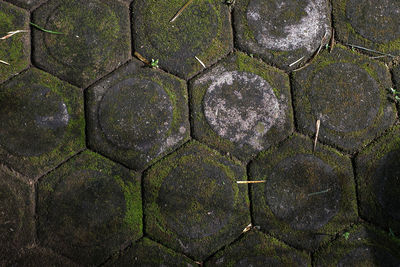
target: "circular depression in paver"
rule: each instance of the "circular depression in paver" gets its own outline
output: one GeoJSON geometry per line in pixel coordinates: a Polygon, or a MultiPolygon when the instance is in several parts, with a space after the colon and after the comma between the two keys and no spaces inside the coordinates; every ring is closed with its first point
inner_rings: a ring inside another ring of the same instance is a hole
{"type": "Polygon", "coordinates": [[[317,72],[312,79],[310,91],[308,93],[311,98],[312,103],[311,108],[313,114],[319,118],[324,126],[332,130],[345,133],[358,131],[366,128],[373,123],[378,113],[380,106],[380,97],[379,86],[375,80],[363,69],[351,63],[332,63],[317,72]]]}
{"type": "Polygon", "coordinates": [[[400,150],[390,152],[381,159],[378,165],[378,167],[374,175],[375,185],[375,192],[377,199],[379,203],[386,212],[396,220],[400,220],[400,202],[399,198],[400,194],[400,150]]]}
{"type": "Polygon", "coordinates": [[[196,163],[186,164],[184,160],[180,165],[172,170],[164,180],[158,194],[157,202],[169,228],[173,230],[176,234],[185,238],[198,239],[218,233],[229,221],[233,214],[235,193],[233,189],[233,184],[222,167],[209,162],[206,160],[200,162],[189,156],[188,161],[192,161],[196,163]]]}
{"type": "Polygon", "coordinates": [[[168,95],[160,85],[150,80],[142,79],[128,78],[112,86],[104,95],[99,105],[99,124],[107,139],[113,144],[123,148],[137,148],[145,151],[153,141],[162,141],[165,135],[171,126],[173,115],[173,107],[168,95]]]}
{"type": "Polygon", "coordinates": [[[50,151],[57,146],[63,137],[70,118],[68,112],[67,107],[60,96],[48,88],[40,86],[33,86],[30,88],[19,88],[3,95],[0,99],[0,141],[2,146],[10,153],[25,156],[37,156],[50,151]]]}
{"type": "Polygon", "coordinates": [[[329,222],[332,217],[336,215],[339,210],[339,204],[341,197],[341,193],[337,175],[332,167],[320,159],[312,155],[300,154],[284,159],[275,166],[273,172],[268,177],[265,187],[265,198],[268,206],[277,218],[286,222],[295,230],[317,230],[329,222]]]}
{"type": "Polygon", "coordinates": [[[369,246],[365,245],[354,249],[348,253],[340,259],[336,266],[340,267],[349,266],[371,266],[370,263],[379,263],[379,266],[400,266],[400,259],[396,258],[391,254],[387,251],[377,246],[369,246]]]}
{"type": "Polygon", "coordinates": [[[160,21],[169,21],[173,17],[167,12],[160,12],[160,10],[171,10],[171,3],[168,1],[158,1],[157,5],[149,3],[145,3],[143,20],[146,21],[145,26],[145,31],[149,41],[153,47],[157,49],[160,54],[166,54],[172,57],[186,58],[195,56],[208,49],[213,40],[217,35],[219,18],[215,8],[209,1],[204,1],[194,2],[185,9],[175,21],[160,27],[160,21]],[[150,7],[150,5],[154,6],[155,10],[150,7]],[[154,14],[159,14],[159,16],[154,16],[154,14]]]}
{"type": "MultiPolygon", "coordinates": [[[[15,235],[17,235],[21,225],[21,213],[20,209],[25,205],[19,201],[19,197],[15,194],[13,189],[5,182],[0,182],[0,240],[2,244],[6,244],[13,240],[15,235]]],[[[0,246],[0,252],[3,250],[0,246]]]]}
{"type": "Polygon", "coordinates": [[[253,33],[256,40],[259,45],[268,49],[282,51],[291,51],[302,48],[306,48],[309,52],[315,50],[318,46],[320,41],[328,27],[328,23],[326,1],[320,0],[299,1],[295,0],[284,1],[282,0],[270,1],[250,0],[246,13],[248,25],[253,33]]]}
{"type": "Polygon", "coordinates": [[[45,47],[51,56],[59,63],[72,68],[80,68],[92,66],[94,67],[104,64],[112,55],[114,46],[113,41],[118,40],[120,31],[115,29],[120,29],[119,20],[108,5],[101,1],[97,0],[90,0],[86,1],[65,1],[61,4],[57,5],[50,14],[44,27],[53,31],[63,32],[63,35],[53,34],[43,34],[45,47]]]}
{"type": "Polygon", "coordinates": [[[357,0],[348,0],[346,8],[346,15],[355,31],[365,38],[375,42],[383,43],[392,41],[400,37],[400,6],[399,1],[387,0],[382,0],[378,1],[372,0],[365,0],[361,1],[357,0]]]}
{"type": "Polygon", "coordinates": [[[248,144],[256,149],[261,150],[260,138],[266,134],[270,128],[274,126],[279,118],[286,115],[282,110],[270,84],[258,75],[247,72],[232,71],[223,73],[217,78],[216,78],[208,88],[203,100],[204,113],[208,123],[215,132],[220,136],[238,144],[248,144]]]}

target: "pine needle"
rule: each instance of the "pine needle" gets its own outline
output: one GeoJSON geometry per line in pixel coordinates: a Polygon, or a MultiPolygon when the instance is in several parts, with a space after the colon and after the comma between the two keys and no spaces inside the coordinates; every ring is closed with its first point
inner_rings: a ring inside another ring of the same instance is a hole
{"type": "Polygon", "coordinates": [[[170,21],[171,22],[175,21],[178,16],[187,8],[188,5],[189,7],[189,3],[190,5],[192,1],[193,3],[193,0],[188,0],[190,1],[187,1],[185,5],[180,9],[178,11],[175,15],[170,21]]]}
{"type": "Polygon", "coordinates": [[[29,31],[27,30],[18,30],[14,31],[11,31],[7,33],[8,34],[0,38],[0,40],[4,40],[9,38],[18,33],[27,32],[29,31]]]}
{"type": "Polygon", "coordinates": [[[238,184],[247,184],[260,183],[264,183],[267,181],[265,180],[260,180],[256,181],[237,181],[238,184]]]}
{"type": "Polygon", "coordinates": [[[10,65],[8,62],[1,60],[0,59],[0,63],[7,65],[10,65]]]}

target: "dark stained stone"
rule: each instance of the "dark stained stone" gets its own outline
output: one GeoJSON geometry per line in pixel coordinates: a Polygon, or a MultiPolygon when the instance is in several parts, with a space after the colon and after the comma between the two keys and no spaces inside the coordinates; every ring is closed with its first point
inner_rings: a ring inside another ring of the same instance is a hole
{"type": "Polygon", "coordinates": [[[75,267],[80,266],[66,258],[56,254],[52,252],[47,249],[39,248],[30,248],[32,249],[27,249],[23,251],[18,259],[14,261],[9,265],[10,267],[25,266],[29,266],[33,267],[38,266],[62,266],[75,267]]]}
{"type": "Polygon", "coordinates": [[[33,33],[33,39],[35,48],[33,52],[33,60],[36,65],[65,80],[81,87],[85,87],[114,69],[123,63],[130,57],[129,14],[127,6],[117,1],[90,0],[86,1],[71,0],[73,1],[52,0],[43,5],[33,12],[33,22],[47,29],[64,33],[62,34],[51,34],[35,29],[33,33]]]}
{"type": "MultiPolygon", "coordinates": [[[[4,40],[0,40],[0,59],[10,64],[8,65],[0,63],[0,84],[28,67],[30,62],[30,42],[29,31],[18,33],[9,38],[4,40]]],[[[7,35],[9,32],[19,30],[29,30],[29,13],[26,11],[4,2],[0,2],[0,38],[7,35]]]]}
{"type": "Polygon", "coordinates": [[[49,247],[58,253],[66,256],[77,262],[92,265],[97,265],[101,263],[131,240],[136,240],[142,236],[142,215],[140,177],[121,166],[114,163],[92,152],[83,152],[40,180],[38,192],[38,212],[39,216],[38,235],[42,245],[49,247]]]}
{"type": "Polygon", "coordinates": [[[369,221],[373,222],[386,229],[390,228],[395,232],[400,233],[400,202],[399,198],[400,192],[400,128],[396,127],[394,130],[381,138],[375,143],[359,154],[356,159],[356,168],[360,206],[360,215],[369,221]]]}
{"type": "Polygon", "coordinates": [[[261,229],[292,245],[303,249],[314,250],[338,231],[355,220],[357,215],[355,190],[351,163],[350,159],[330,148],[318,145],[316,151],[312,154],[312,140],[296,135],[288,140],[279,147],[262,153],[250,166],[250,180],[266,180],[265,184],[253,184],[252,189],[253,213],[255,225],[260,225],[261,229]]]}
{"type": "Polygon", "coordinates": [[[109,266],[132,266],[145,267],[160,266],[171,267],[175,266],[184,267],[193,267],[198,266],[197,264],[188,258],[181,254],[177,253],[172,250],[165,247],[147,238],[143,238],[143,239],[123,253],[121,257],[109,266]]]}
{"type": "Polygon", "coordinates": [[[236,40],[239,48],[261,57],[268,62],[281,68],[287,70],[293,69],[298,67],[309,59],[319,46],[325,44],[329,39],[331,33],[330,22],[330,6],[329,2],[325,0],[292,1],[274,0],[263,1],[261,0],[243,0],[236,3],[234,9],[234,24],[236,35],[236,40]],[[301,58],[298,64],[289,65],[301,58]],[[324,41],[321,40],[325,37],[324,41]]]}
{"type": "Polygon", "coordinates": [[[105,155],[134,169],[141,170],[148,166],[160,157],[176,148],[188,139],[190,130],[188,118],[187,95],[186,85],[182,80],[158,70],[140,68],[141,64],[136,61],[133,61],[127,65],[122,67],[87,90],[89,147],[105,155]]]}
{"type": "Polygon", "coordinates": [[[246,267],[251,266],[255,267],[274,266],[309,266],[311,261],[308,255],[303,252],[297,251],[274,238],[266,235],[256,230],[252,230],[244,235],[245,236],[234,243],[228,246],[205,262],[205,266],[225,266],[246,267]]]}
{"type": "Polygon", "coordinates": [[[165,245],[185,254],[197,260],[202,260],[224,245],[235,240],[250,221],[248,206],[247,186],[239,186],[235,181],[240,180],[246,180],[245,169],[236,162],[226,159],[214,151],[193,141],[155,165],[145,174],[144,183],[145,212],[147,233],[154,239],[165,245]]]}
{"type": "Polygon", "coordinates": [[[297,121],[300,131],[310,136],[315,135],[315,122],[320,118],[321,124],[319,135],[319,140],[349,152],[354,152],[367,144],[378,135],[390,127],[396,119],[396,112],[395,105],[388,100],[388,90],[391,86],[390,74],[384,65],[345,49],[338,44],[332,53],[323,52],[310,66],[294,74],[294,104],[297,121]]]}
{"type": "Polygon", "coordinates": [[[225,153],[229,152],[239,159],[247,161],[258,152],[282,140],[293,131],[293,116],[290,103],[290,89],[288,77],[282,72],[269,66],[242,53],[236,53],[214,66],[208,71],[192,80],[190,86],[193,128],[194,137],[225,153]]]}
{"type": "Polygon", "coordinates": [[[34,178],[55,166],[84,147],[84,129],[83,96],[80,90],[46,73],[36,69],[30,69],[0,87],[0,159],[12,168],[30,177],[34,178]]]}
{"type": "Polygon", "coordinates": [[[229,12],[228,8],[223,2],[214,0],[210,1],[195,1],[188,6],[175,21],[169,22],[184,4],[181,0],[166,1],[148,0],[139,0],[133,2],[132,6],[134,49],[147,58],[159,59],[159,66],[174,74],[186,79],[191,77],[203,69],[202,65],[196,60],[195,55],[208,66],[215,62],[220,58],[227,54],[232,48],[232,31],[230,25],[229,12]]]}
{"type": "Polygon", "coordinates": [[[18,6],[26,9],[31,10],[43,3],[49,0],[4,0],[18,6]]]}

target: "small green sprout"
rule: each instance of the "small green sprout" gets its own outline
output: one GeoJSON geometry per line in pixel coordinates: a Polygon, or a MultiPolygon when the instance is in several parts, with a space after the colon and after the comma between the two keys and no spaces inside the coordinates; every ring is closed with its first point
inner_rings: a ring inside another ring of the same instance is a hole
{"type": "Polygon", "coordinates": [[[397,90],[393,88],[389,88],[388,90],[389,90],[392,95],[392,96],[396,102],[400,102],[400,91],[397,90]]]}
{"type": "Polygon", "coordinates": [[[349,238],[350,233],[349,232],[345,232],[343,235],[343,236],[347,241],[349,238]]]}
{"type": "Polygon", "coordinates": [[[152,68],[159,68],[158,64],[159,60],[157,58],[155,61],[153,58],[150,64],[152,68]]]}

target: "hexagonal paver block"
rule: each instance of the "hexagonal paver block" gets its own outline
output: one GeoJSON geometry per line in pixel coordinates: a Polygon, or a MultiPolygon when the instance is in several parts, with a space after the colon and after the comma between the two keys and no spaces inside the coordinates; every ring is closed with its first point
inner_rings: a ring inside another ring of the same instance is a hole
{"type": "Polygon", "coordinates": [[[146,233],[159,242],[177,251],[185,254],[197,260],[203,260],[218,249],[234,240],[250,222],[247,186],[237,185],[236,180],[247,180],[244,167],[233,161],[225,158],[216,152],[194,141],[187,144],[178,151],[159,162],[146,172],[144,180],[144,203],[146,223],[146,233]]]}
{"type": "Polygon", "coordinates": [[[309,0],[305,1],[287,0],[242,0],[236,2],[234,10],[234,24],[237,44],[239,48],[261,57],[268,62],[281,68],[287,70],[293,69],[299,67],[309,59],[320,46],[328,42],[331,34],[330,21],[330,5],[328,0],[309,0]]]}
{"type": "Polygon", "coordinates": [[[38,236],[43,246],[49,247],[59,254],[64,255],[77,262],[87,265],[99,265],[128,242],[132,240],[136,240],[142,236],[142,211],[140,181],[140,175],[133,173],[127,169],[92,152],[87,151],[73,158],[57,169],[41,179],[38,188],[38,236]]]}
{"type": "Polygon", "coordinates": [[[66,159],[84,148],[85,144],[84,130],[83,95],[79,89],[64,82],[42,71],[33,68],[19,75],[7,83],[0,86],[0,159],[10,167],[32,178],[36,177],[53,168],[66,159]]]}
{"type": "Polygon", "coordinates": [[[36,248],[26,249],[18,259],[12,262],[10,266],[61,266],[78,267],[79,265],[73,262],[66,258],[56,254],[47,249],[40,248],[36,248]]]}
{"type": "Polygon", "coordinates": [[[92,0],[83,1],[75,0],[66,1],[60,0],[51,0],[33,12],[33,22],[46,29],[63,33],[64,34],[51,34],[35,29],[33,33],[34,50],[33,55],[34,64],[55,75],[65,80],[81,87],[85,87],[114,69],[126,61],[130,57],[129,14],[128,7],[118,1],[92,0]]]}
{"type": "MultiPolygon", "coordinates": [[[[4,40],[0,40],[0,60],[9,63],[9,65],[0,62],[0,84],[12,76],[17,74],[28,67],[30,62],[30,41],[29,32],[21,32],[23,33],[18,33],[4,40]]],[[[19,30],[29,30],[29,13],[23,10],[6,3],[0,1],[0,38],[7,35],[9,32],[19,30]]]]}
{"type": "Polygon", "coordinates": [[[33,188],[19,179],[8,173],[0,164],[0,256],[0,265],[5,266],[4,261],[8,261],[17,256],[17,251],[27,245],[33,242],[33,229],[34,225],[33,220],[33,188]]]}
{"type": "Polygon", "coordinates": [[[314,256],[315,264],[314,266],[383,266],[400,266],[400,241],[389,237],[387,233],[376,229],[368,225],[357,225],[350,231],[345,233],[338,239],[331,243],[326,247],[317,252],[314,256]]]}
{"type": "MultiPolygon", "coordinates": [[[[333,1],[333,7],[334,25],[337,32],[337,38],[344,43],[352,44],[375,50],[386,53],[390,53],[394,55],[400,55],[400,5],[398,1],[388,0],[383,0],[379,1],[369,0],[360,1],[354,0],[339,0],[333,1]]],[[[379,53],[372,53],[372,55],[379,55],[379,53]]],[[[369,52],[363,49],[363,52],[369,52]]],[[[386,58],[391,59],[391,57],[386,58]]]]}
{"type": "Polygon", "coordinates": [[[152,163],[156,159],[172,150],[186,141],[189,137],[190,128],[188,118],[187,91],[185,82],[171,75],[160,71],[147,68],[140,68],[141,64],[136,61],[133,61],[127,65],[120,68],[110,76],[102,80],[93,87],[89,88],[87,92],[89,147],[105,155],[134,169],[143,169],[152,163]]]}
{"type": "Polygon", "coordinates": [[[388,100],[388,89],[392,86],[389,72],[384,64],[372,61],[366,57],[345,49],[342,45],[336,45],[332,53],[324,52],[308,67],[294,74],[294,105],[298,127],[300,131],[311,136],[315,134],[316,119],[320,119],[319,140],[349,152],[353,152],[366,145],[379,134],[390,127],[396,119],[396,109],[394,103],[388,100]]]}
{"type": "Polygon", "coordinates": [[[396,127],[395,130],[384,136],[376,143],[360,153],[357,157],[356,162],[356,169],[360,206],[360,215],[367,220],[375,223],[386,229],[390,228],[400,234],[400,162],[400,127],[396,127]]]}
{"type": "Polygon", "coordinates": [[[4,0],[13,4],[29,10],[31,10],[43,3],[47,1],[48,0],[4,0]]]}
{"type": "Polygon", "coordinates": [[[310,266],[311,262],[310,257],[304,252],[297,251],[272,237],[270,237],[255,230],[253,230],[245,234],[245,236],[238,241],[219,252],[210,259],[205,262],[205,266],[260,266],[258,267],[267,266],[310,266]]]}
{"type": "Polygon", "coordinates": [[[288,77],[284,73],[242,53],[236,53],[223,61],[219,63],[210,70],[192,80],[190,89],[193,127],[194,137],[224,152],[229,152],[243,160],[248,160],[258,152],[284,139],[293,131],[293,115],[291,107],[290,85],[288,77]]]}
{"type": "Polygon", "coordinates": [[[350,159],[330,148],[318,144],[314,154],[313,149],[312,141],[305,137],[294,135],[279,147],[262,153],[250,166],[250,180],[267,180],[262,184],[255,184],[251,187],[252,191],[253,216],[255,225],[260,225],[262,229],[296,247],[315,251],[319,244],[328,240],[339,230],[354,221],[357,217],[356,199],[352,168],[350,159]]]}
{"type": "Polygon", "coordinates": [[[232,30],[230,24],[230,18],[228,6],[222,1],[217,0],[203,1],[195,1],[188,6],[173,22],[170,22],[176,13],[181,9],[185,2],[181,0],[162,1],[154,0],[138,0],[133,2],[132,7],[134,50],[138,52],[149,59],[159,59],[159,66],[174,74],[186,79],[191,77],[202,70],[203,66],[196,58],[208,66],[212,64],[232,50],[233,46],[232,35],[232,30]]]}
{"type": "Polygon", "coordinates": [[[147,238],[143,238],[141,241],[134,245],[126,251],[123,254],[118,260],[108,266],[178,266],[193,267],[198,266],[197,264],[185,256],[163,246],[147,238]]]}

